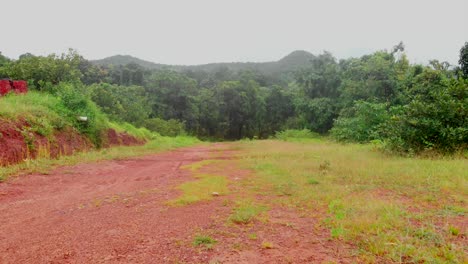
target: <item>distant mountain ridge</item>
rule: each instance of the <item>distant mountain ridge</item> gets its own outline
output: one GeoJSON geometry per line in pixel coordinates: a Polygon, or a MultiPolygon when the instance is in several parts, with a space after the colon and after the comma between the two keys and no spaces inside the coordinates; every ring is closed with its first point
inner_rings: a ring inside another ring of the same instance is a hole
{"type": "Polygon", "coordinates": [[[227,68],[232,71],[249,70],[254,70],[266,74],[274,74],[293,71],[306,66],[316,57],[309,52],[302,50],[296,50],[279,60],[270,62],[229,62],[213,63],[197,65],[169,65],[156,63],[144,60],[128,55],[117,55],[98,60],[90,61],[97,65],[115,65],[113,66],[121,65],[125,65],[130,63],[134,63],[139,65],[146,69],[152,70],[165,69],[169,69],[177,71],[184,71],[188,70],[197,71],[207,71],[209,72],[214,71],[220,68],[227,68]]]}

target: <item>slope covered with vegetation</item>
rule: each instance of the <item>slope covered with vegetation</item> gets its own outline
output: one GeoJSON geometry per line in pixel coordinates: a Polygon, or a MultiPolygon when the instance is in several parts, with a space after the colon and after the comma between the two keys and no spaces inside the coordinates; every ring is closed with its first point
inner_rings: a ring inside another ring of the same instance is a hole
{"type": "Polygon", "coordinates": [[[194,66],[173,66],[158,68],[130,57],[120,57],[103,61],[98,64],[88,61],[72,50],[67,54],[42,57],[29,54],[22,55],[18,60],[0,59],[0,76],[27,80],[33,90],[54,94],[59,93],[65,81],[74,87],[74,91],[93,101],[112,121],[129,123],[168,135],[188,134],[204,138],[216,139],[267,138],[282,130],[291,129],[307,129],[320,134],[329,134],[338,141],[364,142],[374,141],[388,150],[411,155],[426,151],[452,153],[465,150],[468,142],[468,81],[466,57],[468,52],[468,43],[461,48],[459,66],[433,60],[428,65],[410,64],[404,52],[404,45],[400,43],[390,50],[384,50],[357,58],[338,60],[327,52],[315,56],[307,52],[297,51],[277,62],[265,63],[235,63],[194,66]]]}
{"type": "Polygon", "coordinates": [[[89,99],[77,91],[75,86],[63,83],[57,86],[57,92],[53,94],[33,91],[23,95],[17,95],[11,94],[1,99],[0,108],[0,136],[0,164],[5,165],[19,162],[25,159],[41,157],[55,157],[72,154],[76,151],[80,151],[116,145],[130,145],[141,144],[157,135],[143,128],[136,128],[129,124],[119,124],[110,122],[105,114],[89,99]],[[86,121],[79,119],[85,117],[86,121]]]}

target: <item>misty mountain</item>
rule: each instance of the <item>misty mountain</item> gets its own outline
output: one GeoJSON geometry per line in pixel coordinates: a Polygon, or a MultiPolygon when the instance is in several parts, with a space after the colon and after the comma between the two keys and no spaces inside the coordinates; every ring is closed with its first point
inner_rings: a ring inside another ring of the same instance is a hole
{"type": "Polygon", "coordinates": [[[121,65],[125,65],[131,63],[137,64],[148,70],[169,69],[177,71],[201,71],[212,72],[222,68],[226,68],[232,71],[251,70],[260,72],[267,75],[291,72],[306,66],[310,64],[310,61],[314,59],[314,55],[306,51],[301,50],[297,50],[277,61],[267,62],[235,62],[213,63],[198,65],[174,65],[160,64],[144,60],[128,55],[117,55],[98,60],[90,61],[96,65],[107,66],[112,65],[116,66],[121,65]]]}

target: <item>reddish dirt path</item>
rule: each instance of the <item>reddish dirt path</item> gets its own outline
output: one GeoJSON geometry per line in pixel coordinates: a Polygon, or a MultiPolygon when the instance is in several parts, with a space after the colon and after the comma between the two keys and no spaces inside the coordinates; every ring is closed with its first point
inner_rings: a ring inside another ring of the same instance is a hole
{"type": "MultiPolygon", "coordinates": [[[[300,218],[292,211],[271,209],[271,223],[240,226],[227,225],[226,221],[234,205],[225,202],[233,195],[182,207],[173,207],[166,205],[167,201],[176,197],[181,193],[173,188],[182,182],[193,180],[190,171],[179,168],[183,165],[206,159],[229,159],[233,153],[226,144],[214,145],[188,148],[137,158],[58,168],[47,175],[32,175],[15,178],[0,184],[0,263],[284,263],[320,263],[326,259],[344,263],[350,262],[340,251],[343,247],[327,241],[327,235],[316,229],[316,220],[300,218]],[[219,241],[212,251],[192,246],[193,237],[198,232],[209,232],[219,241]],[[246,235],[256,231],[262,239],[267,239],[275,244],[275,248],[266,251],[257,245],[262,242],[250,240],[246,235]],[[285,221],[294,224],[294,228],[284,226],[285,221]]],[[[234,164],[222,168],[225,175],[232,180],[246,176],[248,172],[239,170],[234,164]]]]}

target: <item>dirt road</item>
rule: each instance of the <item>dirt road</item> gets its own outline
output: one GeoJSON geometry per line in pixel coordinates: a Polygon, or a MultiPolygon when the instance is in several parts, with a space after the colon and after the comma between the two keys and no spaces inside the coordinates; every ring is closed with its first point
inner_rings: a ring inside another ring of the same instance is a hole
{"type": "MultiPolygon", "coordinates": [[[[272,210],[272,222],[254,230],[259,234],[263,233],[279,246],[266,252],[253,244],[258,242],[234,235],[252,231],[252,226],[247,230],[226,226],[225,222],[232,209],[227,205],[226,197],[179,207],[167,206],[167,202],[181,194],[175,187],[184,182],[193,180],[190,171],[179,168],[184,165],[210,158],[214,152],[225,149],[225,155],[229,155],[229,145],[214,144],[209,146],[200,146],[137,158],[64,167],[54,170],[48,175],[32,175],[15,178],[0,184],[0,263],[210,263],[275,263],[283,262],[282,257],[291,255],[291,262],[318,263],[324,260],[340,258],[340,248],[328,242],[326,235],[322,236],[311,221],[298,218],[285,211],[272,210]],[[201,249],[192,245],[194,235],[201,230],[216,230],[225,230],[217,233],[218,245],[212,250],[201,249]],[[289,221],[299,221],[295,230],[275,223],[277,217],[290,217],[289,221]]],[[[228,178],[246,174],[232,166],[223,169],[228,178]]]]}

